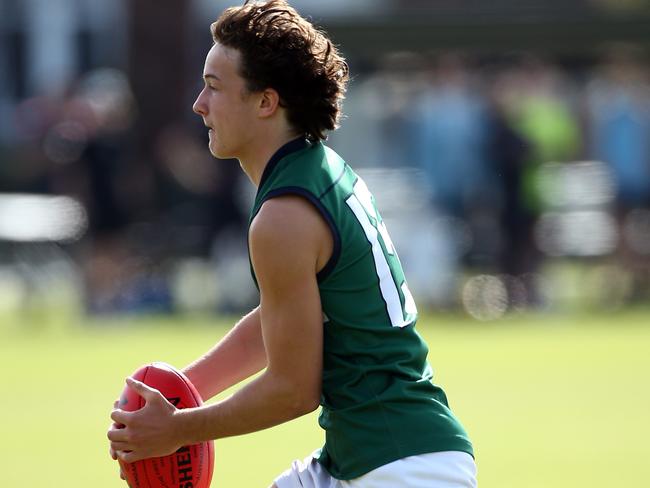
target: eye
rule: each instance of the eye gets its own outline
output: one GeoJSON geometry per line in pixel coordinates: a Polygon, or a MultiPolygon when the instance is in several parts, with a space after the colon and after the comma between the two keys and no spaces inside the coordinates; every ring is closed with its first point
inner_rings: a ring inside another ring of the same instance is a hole
{"type": "Polygon", "coordinates": [[[211,85],[211,81],[207,80],[202,80],[201,86],[202,84],[202,90],[216,91],[218,89],[212,83],[211,85]]]}

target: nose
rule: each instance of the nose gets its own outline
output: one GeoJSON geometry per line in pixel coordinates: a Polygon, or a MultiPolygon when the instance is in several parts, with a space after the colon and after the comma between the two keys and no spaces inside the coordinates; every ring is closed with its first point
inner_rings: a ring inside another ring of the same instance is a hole
{"type": "Polygon", "coordinates": [[[203,88],[199,94],[192,107],[193,111],[197,114],[201,116],[206,116],[207,112],[206,105],[203,100],[203,95],[205,90],[203,88]]]}

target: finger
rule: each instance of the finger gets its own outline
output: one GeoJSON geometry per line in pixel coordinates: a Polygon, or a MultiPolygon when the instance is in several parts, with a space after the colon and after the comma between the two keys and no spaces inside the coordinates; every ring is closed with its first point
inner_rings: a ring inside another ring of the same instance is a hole
{"type": "Polygon", "coordinates": [[[118,442],[112,441],[110,444],[110,448],[112,452],[118,454],[116,453],[123,452],[127,452],[132,450],[133,446],[130,444],[126,442],[118,442]]]}
{"type": "Polygon", "coordinates": [[[120,442],[128,440],[128,434],[126,430],[127,429],[109,429],[108,433],[107,431],[107,436],[110,441],[116,442],[120,442]]]}
{"type": "Polygon", "coordinates": [[[111,412],[110,418],[114,421],[115,425],[112,426],[110,430],[118,430],[129,424],[131,419],[132,413],[120,409],[116,409],[111,412]]]}
{"type": "Polygon", "coordinates": [[[132,451],[117,451],[118,458],[122,461],[128,463],[132,463],[145,458],[142,456],[132,451]]]}
{"type": "Polygon", "coordinates": [[[109,453],[110,455],[113,460],[117,460],[118,458],[115,450],[111,447],[109,447],[109,453]]]}
{"type": "Polygon", "coordinates": [[[162,397],[162,394],[158,390],[151,387],[147,385],[140,381],[134,379],[130,377],[127,377],[126,380],[127,385],[135,391],[148,402],[148,401],[156,399],[162,397]]]}

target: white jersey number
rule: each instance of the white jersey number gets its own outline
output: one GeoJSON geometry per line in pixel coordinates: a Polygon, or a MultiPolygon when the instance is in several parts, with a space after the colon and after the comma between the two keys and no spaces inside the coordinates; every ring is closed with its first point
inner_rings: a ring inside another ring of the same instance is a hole
{"type": "Polygon", "coordinates": [[[403,327],[411,323],[407,316],[417,313],[415,302],[405,281],[400,286],[404,299],[404,307],[402,307],[398,287],[393,278],[387,258],[377,237],[381,235],[383,241],[386,248],[386,253],[391,256],[395,255],[395,250],[384,222],[380,219],[377,211],[372,201],[372,197],[365,183],[360,177],[354,185],[354,192],[346,201],[364,230],[366,237],[371,245],[373,257],[380,285],[381,294],[386,304],[391,323],[395,327],[403,327]],[[376,223],[372,224],[371,217],[376,223]]]}

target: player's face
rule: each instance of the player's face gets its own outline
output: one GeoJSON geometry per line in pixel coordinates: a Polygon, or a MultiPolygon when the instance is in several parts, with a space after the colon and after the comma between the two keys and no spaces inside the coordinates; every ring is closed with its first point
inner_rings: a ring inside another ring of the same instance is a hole
{"type": "Polygon", "coordinates": [[[240,53],[236,50],[215,43],[206,57],[203,75],[205,85],[200,93],[193,106],[193,110],[203,118],[204,123],[209,129],[209,147],[212,154],[220,158],[240,158],[249,143],[254,137],[253,131],[255,115],[253,98],[246,92],[245,81],[239,74],[240,53]]]}

